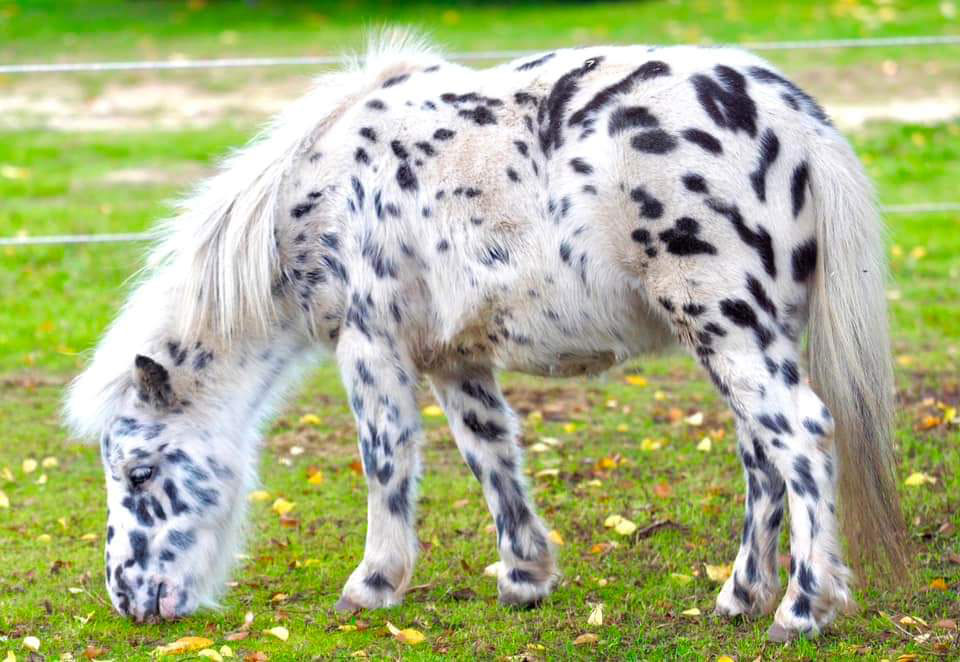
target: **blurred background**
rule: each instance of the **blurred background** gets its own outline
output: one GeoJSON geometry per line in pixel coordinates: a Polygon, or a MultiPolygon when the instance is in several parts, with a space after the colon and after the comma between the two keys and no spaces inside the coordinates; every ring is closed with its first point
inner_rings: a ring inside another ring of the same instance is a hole
{"type": "MultiPolygon", "coordinates": [[[[231,67],[196,60],[266,58],[326,58],[363,50],[369,30],[396,24],[417,27],[447,53],[469,57],[473,66],[485,66],[524,51],[600,43],[741,43],[758,49],[824,103],[838,126],[857,137],[877,137],[864,154],[868,166],[890,177],[880,182],[883,203],[942,203],[960,200],[943,167],[960,142],[953,119],[960,114],[960,31],[956,1],[836,0],[830,2],[656,1],[634,2],[322,2],[112,1],[0,0],[0,238],[140,232],[167,213],[169,201],[211,170],[217,156],[245,141],[265,118],[305,91],[322,64],[254,66],[235,61],[231,67]],[[107,63],[112,69],[93,66],[65,72],[49,65],[107,63]],[[884,124],[883,135],[871,134],[869,127],[884,124]]],[[[143,245],[134,243],[4,246],[0,285],[0,369],[78,367],[76,352],[89,346],[110,315],[125,279],[138,265],[143,245]]],[[[922,221],[956,223],[956,209],[950,214],[922,221]]]]}

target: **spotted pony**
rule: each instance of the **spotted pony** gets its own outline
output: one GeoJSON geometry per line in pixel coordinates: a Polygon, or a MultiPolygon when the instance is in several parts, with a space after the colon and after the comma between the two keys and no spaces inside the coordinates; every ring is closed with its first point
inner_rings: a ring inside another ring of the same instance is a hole
{"type": "Polygon", "coordinates": [[[525,485],[517,420],[496,382],[499,369],[556,377],[595,373],[676,342],[698,360],[735,415],[739,452],[747,482],[745,521],[733,571],[715,601],[722,616],[774,614],[770,638],[814,635],[854,604],[839,531],[857,563],[885,557],[897,569],[905,563],[903,531],[892,473],[892,382],[885,306],[883,233],[870,184],[850,147],[815,101],[765,61],[738,49],[681,47],[597,47],[561,50],[479,71],[448,62],[410,39],[392,38],[355,66],[319,78],[315,87],[202,186],[163,227],[142,281],[69,391],[67,415],[76,433],[100,438],[107,488],[106,582],[116,610],[139,621],[177,618],[216,601],[242,538],[245,495],[254,486],[261,427],[320,348],[336,357],[355,417],[368,489],[368,527],[363,558],[344,586],[337,609],[375,608],[399,604],[410,584],[419,545],[414,525],[423,432],[417,405],[417,385],[426,378],[447,415],[456,444],[481,487],[496,525],[501,603],[530,606],[546,598],[559,578],[554,551],[525,485]],[[790,528],[790,579],[781,598],[777,550],[783,520],[790,528]]]}

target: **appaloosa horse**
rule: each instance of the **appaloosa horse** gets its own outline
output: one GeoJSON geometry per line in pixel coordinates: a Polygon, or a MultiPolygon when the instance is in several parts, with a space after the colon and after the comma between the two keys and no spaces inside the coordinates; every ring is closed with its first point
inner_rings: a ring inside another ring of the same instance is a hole
{"type": "Polygon", "coordinates": [[[856,558],[886,556],[899,566],[906,557],[891,464],[892,379],[885,307],[884,235],[870,185],[852,150],[815,101],[766,62],[738,49],[684,47],[594,47],[557,51],[480,71],[453,64],[422,47],[395,41],[350,70],[321,77],[314,90],[223,166],[165,226],[144,277],[69,393],[68,416],[75,432],[101,439],[109,509],[105,578],[114,607],[137,620],[177,618],[216,600],[238,545],[260,446],[260,428],[318,346],[335,355],[359,429],[359,446],[370,492],[364,557],[343,588],[339,609],[373,608],[400,603],[411,579],[419,542],[414,529],[422,431],[415,394],[421,377],[428,378],[495,519],[502,567],[497,583],[503,604],[534,604],[549,594],[558,575],[551,546],[524,485],[516,421],[494,375],[504,369],[550,376],[592,374],[675,340],[697,358],[734,413],[747,484],[746,519],[733,573],[717,597],[717,612],[728,616],[768,614],[780,598],[776,543],[785,511],[789,513],[792,561],[789,582],[769,633],[774,640],[818,632],[852,602],[837,518],[856,558]],[[801,366],[801,341],[807,326],[810,386],[801,366]]]}

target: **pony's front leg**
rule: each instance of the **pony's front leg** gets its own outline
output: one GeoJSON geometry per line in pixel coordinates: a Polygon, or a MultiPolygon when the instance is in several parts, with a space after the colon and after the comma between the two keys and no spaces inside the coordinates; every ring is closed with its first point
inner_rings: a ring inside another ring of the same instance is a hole
{"type": "Polygon", "coordinates": [[[515,605],[534,605],[550,593],[558,576],[553,552],[544,525],[536,514],[522,475],[522,453],[517,441],[519,431],[515,416],[503,397],[493,374],[489,369],[481,368],[456,374],[430,376],[436,395],[444,408],[456,443],[469,467],[481,484],[486,501],[496,523],[498,545],[502,562],[498,575],[499,598],[501,603],[515,605]]]}
{"type": "Polygon", "coordinates": [[[420,468],[419,450],[421,427],[415,394],[416,379],[410,361],[400,355],[397,349],[388,347],[375,336],[347,327],[343,331],[337,345],[337,359],[358,427],[358,442],[368,485],[368,510],[366,542],[363,560],[350,576],[336,605],[337,610],[352,610],[396,605],[401,601],[411,579],[419,543],[415,530],[415,499],[420,468]]]}

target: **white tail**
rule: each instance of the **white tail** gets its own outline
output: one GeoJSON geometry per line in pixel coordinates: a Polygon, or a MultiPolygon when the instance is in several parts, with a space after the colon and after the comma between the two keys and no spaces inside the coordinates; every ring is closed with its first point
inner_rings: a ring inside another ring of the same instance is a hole
{"type": "Polygon", "coordinates": [[[894,570],[905,570],[907,563],[905,531],[897,493],[892,431],[895,392],[888,327],[885,285],[886,281],[885,232],[871,185],[851,147],[842,138],[820,144],[812,168],[812,196],[816,216],[818,257],[810,309],[809,362],[813,386],[835,417],[841,521],[855,566],[862,568],[866,562],[885,562],[894,570]]]}

